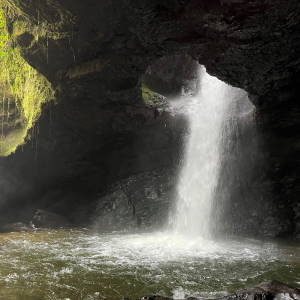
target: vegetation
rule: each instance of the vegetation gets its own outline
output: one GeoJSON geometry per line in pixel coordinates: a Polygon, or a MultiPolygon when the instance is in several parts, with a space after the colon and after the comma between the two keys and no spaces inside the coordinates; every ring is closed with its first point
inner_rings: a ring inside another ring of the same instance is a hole
{"type": "Polygon", "coordinates": [[[17,147],[25,142],[29,131],[34,125],[37,120],[40,117],[42,104],[54,98],[54,93],[50,83],[45,77],[40,74],[32,67],[28,63],[21,55],[19,47],[14,47],[13,33],[18,34],[25,30],[26,22],[16,22],[12,36],[9,34],[7,24],[7,12],[4,5],[5,0],[0,0],[0,97],[1,95],[0,103],[4,103],[0,107],[2,122],[2,130],[0,138],[0,156],[5,156],[9,155],[15,151],[17,147]],[[14,101],[18,112],[19,118],[17,123],[15,119],[11,120],[6,115],[10,113],[9,109],[9,101],[14,101]],[[13,122],[20,124],[13,129],[11,129],[14,125],[13,122]],[[11,128],[7,131],[3,130],[4,126],[11,128]],[[6,117],[6,123],[3,121],[6,117]]]}
{"type": "Polygon", "coordinates": [[[166,98],[150,89],[143,83],[142,88],[142,95],[144,102],[147,106],[154,107],[162,107],[167,106],[166,98]]]}

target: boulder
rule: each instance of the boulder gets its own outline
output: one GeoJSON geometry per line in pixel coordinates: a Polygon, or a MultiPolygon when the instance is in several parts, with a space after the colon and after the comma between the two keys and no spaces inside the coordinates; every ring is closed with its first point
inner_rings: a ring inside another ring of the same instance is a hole
{"type": "Polygon", "coordinates": [[[31,224],[27,224],[22,222],[18,222],[14,223],[9,223],[5,225],[0,228],[0,232],[6,233],[13,232],[26,232],[33,231],[34,229],[34,228],[31,224]]]}
{"type": "Polygon", "coordinates": [[[253,288],[243,290],[239,291],[234,295],[228,296],[223,298],[224,300],[243,299],[264,299],[269,300],[273,299],[280,300],[296,300],[300,299],[300,289],[292,287],[283,283],[276,281],[272,281],[263,283],[253,288]]]}
{"type": "Polygon", "coordinates": [[[58,214],[44,210],[38,208],[35,212],[31,222],[36,228],[49,228],[53,229],[57,228],[68,227],[70,226],[70,224],[66,219],[66,218],[58,214]]]}
{"type": "Polygon", "coordinates": [[[97,231],[101,232],[106,231],[138,229],[159,229],[165,224],[173,202],[174,190],[176,183],[176,170],[161,169],[150,172],[146,172],[134,175],[128,178],[122,180],[110,187],[110,191],[99,197],[97,207],[94,213],[93,222],[93,228],[97,231]]]}
{"type": "MultiPolygon", "coordinates": [[[[263,283],[253,288],[241,290],[234,294],[220,298],[219,300],[270,300],[274,299],[279,300],[300,300],[300,289],[292,287],[283,283],[276,281],[271,281],[269,282],[263,283]]],[[[174,300],[171,298],[160,296],[149,296],[147,297],[143,297],[136,300],[174,300]]],[[[197,298],[191,297],[186,300],[194,300],[205,299],[203,298],[197,298]]],[[[131,299],[125,298],[122,300],[129,300],[131,299]]]]}

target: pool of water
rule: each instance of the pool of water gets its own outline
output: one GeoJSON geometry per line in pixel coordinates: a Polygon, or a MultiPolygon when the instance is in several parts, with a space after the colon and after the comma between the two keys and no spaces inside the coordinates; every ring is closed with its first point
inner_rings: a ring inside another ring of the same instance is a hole
{"type": "Polygon", "coordinates": [[[210,241],[199,238],[185,238],[181,236],[167,233],[123,234],[109,234],[101,235],[82,230],[60,230],[56,231],[40,231],[28,233],[13,233],[0,235],[0,299],[8,300],[13,299],[103,299],[114,300],[121,299],[125,296],[136,298],[146,295],[159,294],[181,299],[187,296],[207,296],[212,298],[230,293],[246,286],[254,285],[264,281],[274,279],[300,287],[300,245],[268,242],[253,240],[240,240],[210,241]]]}

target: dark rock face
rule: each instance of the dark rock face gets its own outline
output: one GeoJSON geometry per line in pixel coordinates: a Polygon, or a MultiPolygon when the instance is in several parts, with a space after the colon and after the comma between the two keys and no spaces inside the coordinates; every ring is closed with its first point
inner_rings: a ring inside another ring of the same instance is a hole
{"type": "Polygon", "coordinates": [[[52,228],[50,229],[57,228],[63,228],[68,227],[71,225],[70,224],[65,218],[60,215],[54,213],[39,209],[37,209],[34,214],[31,222],[34,227],[39,228],[52,228]]]}
{"type": "Polygon", "coordinates": [[[113,103],[98,107],[99,103],[92,101],[88,105],[86,97],[74,102],[71,97],[69,104],[63,101],[56,105],[46,108],[42,117],[39,122],[38,132],[33,132],[33,140],[10,157],[1,159],[0,169],[7,174],[0,181],[4,189],[2,209],[6,216],[15,218],[6,220],[2,218],[1,222],[9,222],[20,219],[28,222],[35,209],[39,208],[66,216],[74,224],[87,225],[98,201],[98,195],[103,193],[115,182],[133,175],[160,169],[176,168],[180,156],[182,144],[181,140],[186,127],[186,120],[181,116],[173,116],[165,106],[165,101],[162,96],[163,106],[158,100],[143,105],[141,95],[135,95],[135,91],[131,89],[115,95],[116,99],[113,103]],[[24,206],[23,210],[17,209],[21,200],[24,206]]]}
{"type": "Polygon", "coordinates": [[[198,89],[198,78],[199,64],[188,55],[176,55],[172,56],[167,56],[160,59],[150,66],[148,68],[143,78],[143,83],[151,89],[163,95],[171,97],[174,96],[180,96],[183,94],[195,94],[198,89]]]}
{"type": "Polygon", "coordinates": [[[30,221],[31,222],[25,223],[21,222],[11,223],[6,224],[0,227],[0,232],[24,232],[33,231],[39,229],[50,229],[67,228],[71,226],[70,222],[64,217],[58,214],[40,209],[36,209],[30,221]]]}
{"type": "Polygon", "coordinates": [[[37,202],[52,210],[67,214],[70,206],[76,207],[73,219],[86,219],[86,203],[97,203],[97,193],[103,192],[113,183],[136,174],[164,167],[174,168],[174,158],[180,151],[178,130],[171,131],[179,124],[166,112],[158,116],[154,109],[147,107],[142,100],[141,89],[141,79],[148,67],[163,56],[178,55],[189,55],[206,66],[210,73],[231,84],[246,89],[257,108],[257,119],[262,137],[266,165],[263,180],[265,188],[261,203],[272,202],[272,214],[291,221],[289,227],[284,226],[273,235],[299,234],[299,122],[300,108],[297,100],[299,93],[299,53],[300,5],[298,0],[283,1],[279,0],[255,0],[251,1],[219,0],[209,1],[187,0],[165,0],[141,1],[121,0],[99,1],[95,0],[41,1],[34,5],[31,0],[14,0],[18,12],[9,15],[9,25],[11,32],[18,21],[26,22],[25,31],[15,36],[15,42],[20,48],[24,58],[51,81],[57,92],[57,104],[45,107],[43,115],[32,134],[32,140],[10,157],[0,159],[0,172],[5,175],[0,178],[2,212],[15,211],[20,202],[25,203],[24,215],[30,215],[37,202]],[[32,40],[32,28],[41,35],[32,40]]]}
{"type": "Polygon", "coordinates": [[[18,223],[13,223],[7,224],[3,226],[0,228],[0,232],[6,232],[4,233],[15,232],[24,232],[33,231],[34,229],[34,227],[30,225],[20,222],[16,222],[18,223]]]}
{"type": "Polygon", "coordinates": [[[139,174],[123,180],[111,187],[111,191],[107,192],[104,196],[99,198],[97,207],[94,216],[93,228],[98,231],[112,230],[147,229],[161,229],[167,223],[168,217],[168,213],[172,207],[174,195],[174,188],[176,184],[176,172],[166,169],[158,169],[160,170],[139,174]]]}

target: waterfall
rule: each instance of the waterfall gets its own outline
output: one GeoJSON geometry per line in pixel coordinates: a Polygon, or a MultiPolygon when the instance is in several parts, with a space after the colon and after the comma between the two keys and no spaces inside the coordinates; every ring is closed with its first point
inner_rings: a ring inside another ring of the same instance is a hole
{"type": "Polygon", "coordinates": [[[227,179],[220,178],[223,160],[229,155],[230,147],[227,146],[235,128],[233,120],[238,118],[239,111],[237,107],[238,100],[247,97],[247,94],[241,90],[230,86],[207,73],[203,67],[199,72],[199,83],[200,89],[196,96],[189,100],[190,103],[188,107],[187,114],[190,127],[190,131],[187,138],[183,163],[177,186],[177,196],[176,211],[173,217],[173,224],[176,232],[186,235],[200,236],[206,238],[211,238],[216,221],[213,214],[219,198],[225,199],[223,193],[228,193],[228,191],[219,187],[219,182],[227,179]]]}

